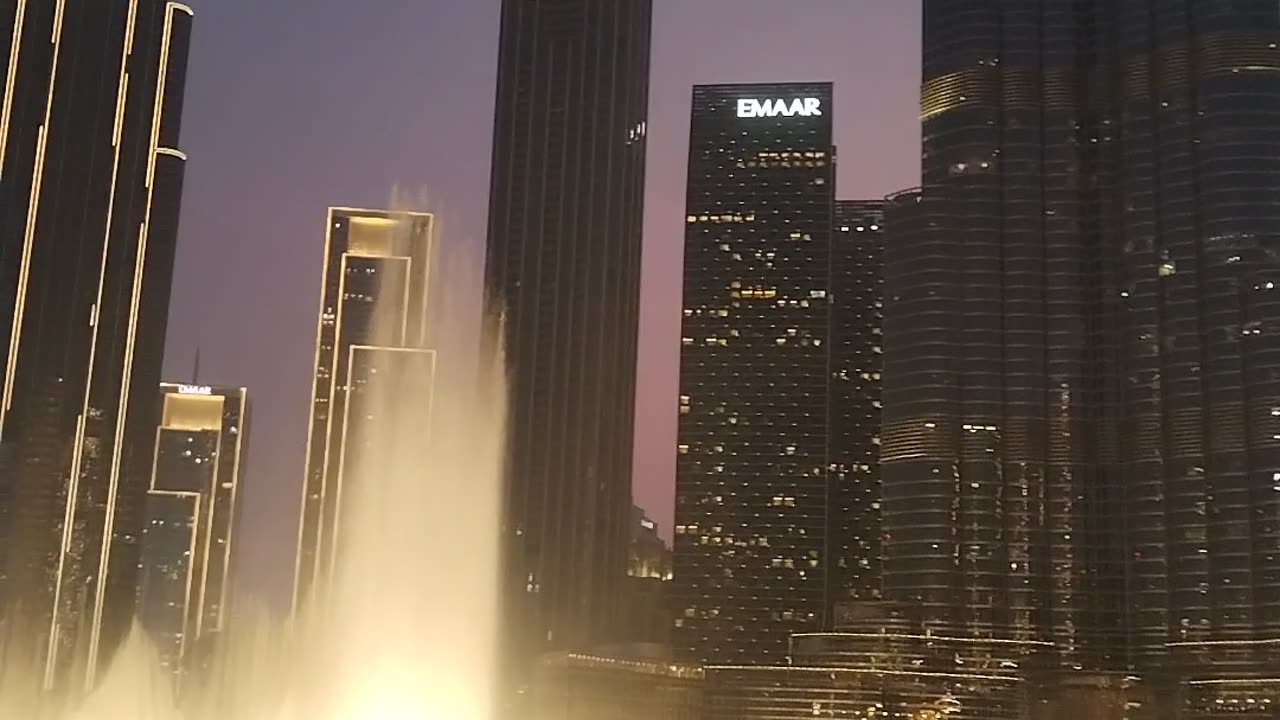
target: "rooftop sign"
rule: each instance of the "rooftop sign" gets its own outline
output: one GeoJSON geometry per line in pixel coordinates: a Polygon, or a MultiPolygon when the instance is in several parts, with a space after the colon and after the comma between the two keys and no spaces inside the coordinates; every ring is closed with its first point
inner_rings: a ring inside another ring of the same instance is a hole
{"type": "Polygon", "coordinates": [[[821,103],[821,98],[808,98],[796,98],[790,101],[782,99],[758,99],[746,98],[737,100],[737,116],[741,118],[782,117],[799,117],[822,116],[821,103]]]}

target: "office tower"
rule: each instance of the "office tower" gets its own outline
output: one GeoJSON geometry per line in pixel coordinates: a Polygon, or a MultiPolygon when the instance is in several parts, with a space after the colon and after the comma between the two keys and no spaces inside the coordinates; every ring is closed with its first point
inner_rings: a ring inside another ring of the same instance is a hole
{"type": "Polygon", "coordinates": [[[346,208],[330,208],[328,212],[314,374],[293,601],[295,614],[321,598],[325,581],[332,573],[336,557],[335,540],[346,463],[357,454],[349,451],[348,437],[355,438],[355,423],[364,421],[365,414],[351,408],[351,389],[360,389],[377,368],[378,360],[399,349],[422,349],[427,335],[426,305],[432,253],[433,215],[346,208]],[[402,303],[378,302],[384,298],[402,298],[402,303]]]}
{"type": "Polygon", "coordinates": [[[630,577],[668,579],[670,575],[671,551],[667,544],[659,535],[657,525],[640,507],[633,507],[629,543],[629,560],[627,573],[630,577]]]}
{"type": "Polygon", "coordinates": [[[896,197],[887,219],[883,465],[886,590],[893,597],[918,601],[936,625],[971,634],[1043,639],[1055,643],[1060,665],[1189,675],[1275,668],[1280,635],[1280,377],[1272,371],[1280,346],[1274,229],[1280,219],[1280,142],[1273,116],[1280,103],[1280,8],[1270,2],[1213,3],[1162,1],[1039,4],[929,0],[925,3],[922,191],[896,197]]]}
{"type": "Polygon", "coordinates": [[[883,201],[836,201],[831,246],[832,261],[831,382],[829,405],[831,428],[830,455],[831,484],[829,554],[831,601],[877,601],[881,596],[881,490],[879,480],[879,440],[881,409],[883,286],[883,201]]]}
{"type": "Polygon", "coordinates": [[[0,102],[0,362],[4,372],[0,394],[0,476],[6,477],[6,531],[0,540],[2,608],[23,631],[24,657],[39,657],[37,674],[50,686],[81,684],[127,626],[134,596],[137,540],[157,418],[154,393],[160,377],[185,156],[178,148],[192,10],[181,3],[158,0],[104,0],[88,3],[50,1],[7,3],[0,9],[6,47],[4,96],[0,102]]]}
{"type": "Polygon", "coordinates": [[[670,587],[672,554],[667,542],[659,536],[657,524],[639,507],[634,507],[631,517],[628,571],[625,579],[621,622],[625,630],[615,641],[629,643],[646,643],[669,647],[671,627],[668,592],[670,587]]]}
{"type": "Polygon", "coordinates": [[[248,413],[246,389],[165,383],[159,387],[159,415],[140,551],[137,616],[157,648],[163,668],[178,675],[191,659],[198,656],[211,635],[225,629],[230,595],[230,573],[237,522],[248,413]]]}
{"type": "Polygon", "coordinates": [[[828,416],[832,282],[831,273],[835,175],[832,139],[832,86],[828,83],[698,86],[694,88],[686,216],[673,578],[674,646],[687,659],[710,663],[782,662],[790,633],[819,630],[825,613],[829,451],[832,440],[828,416]]]}
{"type": "Polygon", "coordinates": [[[507,515],[508,655],[518,660],[546,650],[589,646],[618,631],[613,617],[626,571],[631,482],[651,8],[651,0],[503,0],[486,268],[487,303],[490,315],[501,316],[510,391],[507,515]]]}

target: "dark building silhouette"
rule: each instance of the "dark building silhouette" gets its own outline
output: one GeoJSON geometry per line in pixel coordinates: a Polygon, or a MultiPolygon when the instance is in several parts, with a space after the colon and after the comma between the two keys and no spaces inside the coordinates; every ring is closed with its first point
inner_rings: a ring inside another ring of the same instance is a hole
{"type": "Polygon", "coordinates": [[[887,223],[883,467],[886,594],[920,604],[929,621],[951,633],[1050,641],[1062,667],[1141,670],[1146,676],[1211,679],[1280,667],[1280,291],[1280,202],[1280,7],[1261,0],[1214,2],[1171,0],[1026,3],[926,0],[921,108],[924,124],[923,189],[891,198],[887,223]]]}
{"type": "Polygon", "coordinates": [[[668,594],[670,586],[672,554],[667,542],[660,537],[657,524],[639,507],[633,507],[631,515],[628,570],[625,580],[621,620],[623,632],[616,640],[621,643],[645,643],[669,646],[671,623],[668,594]]]}
{"type": "Polygon", "coordinates": [[[355,453],[362,422],[374,420],[359,409],[359,393],[379,364],[394,362],[399,349],[424,347],[427,341],[427,315],[434,216],[423,213],[336,207],[328,210],[316,342],[316,350],[293,601],[295,614],[323,598],[323,591],[335,568],[338,521],[344,480],[355,453]]]}
{"type": "Polygon", "coordinates": [[[78,685],[89,679],[127,626],[133,603],[138,540],[157,418],[154,395],[160,376],[185,157],[178,148],[192,10],[184,4],[159,0],[103,0],[87,3],[52,0],[0,6],[5,84],[0,104],[0,462],[4,462],[4,534],[0,538],[0,614],[9,614],[19,654],[47,686],[78,685]]]}
{"type": "Polygon", "coordinates": [[[879,480],[879,437],[881,422],[881,378],[883,358],[883,201],[836,201],[832,231],[831,261],[832,317],[830,333],[831,373],[829,397],[830,447],[830,547],[828,556],[831,602],[877,600],[881,595],[881,490],[879,480]]]}
{"type": "Polygon", "coordinates": [[[827,598],[828,470],[831,433],[827,416],[831,347],[834,172],[830,83],[698,86],[694,88],[687,197],[674,546],[673,643],[678,654],[691,661],[723,663],[782,662],[790,633],[820,630],[827,598]]]}
{"type": "Polygon", "coordinates": [[[509,654],[519,664],[543,651],[588,647],[617,631],[614,621],[626,572],[631,481],[651,7],[650,0],[503,0],[485,284],[491,316],[500,316],[510,383],[509,445],[506,516],[509,654]]]}
{"type": "Polygon", "coordinates": [[[652,578],[664,580],[670,579],[671,567],[671,551],[667,543],[660,537],[657,524],[640,508],[633,506],[629,534],[629,555],[627,575],[636,578],[652,578]]]}
{"type": "Polygon", "coordinates": [[[160,420],[155,434],[154,457],[149,482],[140,551],[137,617],[155,645],[162,668],[181,677],[229,622],[232,562],[239,515],[249,406],[246,389],[163,382],[159,390],[160,420]]]}

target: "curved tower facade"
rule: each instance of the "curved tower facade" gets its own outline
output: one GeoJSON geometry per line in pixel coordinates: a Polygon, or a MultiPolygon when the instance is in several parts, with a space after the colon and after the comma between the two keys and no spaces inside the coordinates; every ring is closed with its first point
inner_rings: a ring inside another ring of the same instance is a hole
{"type": "Polygon", "coordinates": [[[0,105],[0,367],[4,371],[0,409],[0,565],[0,615],[22,630],[21,649],[10,648],[51,687],[91,680],[96,664],[130,623],[143,507],[158,415],[154,395],[160,378],[185,157],[178,147],[192,10],[182,3],[159,0],[101,0],[90,2],[10,0],[0,4],[4,90],[0,105]]]}
{"type": "Polygon", "coordinates": [[[894,197],[887,212],[883,465],[886,591],[891,598],[918,602],[931,622],[970,634],[1053,641],[1062,667],[1156,668],[1194,642],[1197,667],[1264,666],[1275,661],[1280,586],[1280,374],[1273,370],[1280,348],[1276,229],[1280,211],[1280,8],[1267,1],[1107,0],[1068,3],[926,0],[922,116],[924,127],[922,190],[894,197]]]}

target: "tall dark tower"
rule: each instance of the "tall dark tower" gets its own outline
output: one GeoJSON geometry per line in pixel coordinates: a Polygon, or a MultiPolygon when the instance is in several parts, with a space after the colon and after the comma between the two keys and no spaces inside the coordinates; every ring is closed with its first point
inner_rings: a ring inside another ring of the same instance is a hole
{"type": "Polygon", "coordinates": [[[491,313],[502,317],[510,384],[507,533],[510,593],[508,619],[517,655],[524,657],[544,650],[586,646],[608,638],[626,567],[629,522],[651,14],[651,0],[503,0],[485,286],[491,313]]]}
{"type": "Polygon", "coordinates": [[[923,188],[892,199],[887,219],[883,465],[886,591],[892,598],[917,602],[930,622],[953,632],[1053,641],[1062,666],[1218,675],[1277,666],[1280,638],[1280,330],[1280,203],[1280,49],[1280,8],[1271,1],[1107,0],[1071,3],[926,0],[921,108],[924,125],[923,188]]]}
{"type": "Polygon", "coordinates": [[[3,371],[0,405],[0,453],[4,526],[0,541],[0,611],[26,636],[10,649],[49,686],[84,682],[127,625],[132,609],[140,527],[158,411],[154,398],[161,370],[185,156],[178,148],[192,10],[184,4],[159,0],[21,1],[0,4],[0,25],[4,30],[4,94],[0,104],[0,367],[3,371]]]}
{"type": "Polygon", "coordinates": [[[842,200],[835,202],[831,244],[831,289],[833,297],[829,349],[831,362],[828,417],[832,432],[829,448],[830,493],[828,497],[830,530],[828,554],[830,601],[873,601],[882,598],[881,545],[882,526],[879,464],[883,351],[883,284],[884,201],[842,200]]]}
{"type": "Polygon", "coordinates": [[[832,519],[828,483],[833,439],[828,415],[831,366],[834,182],[832,85],[828,82],[697,86],[693,90],[686,213],[673,573],[673,645],[684,659],[713,664],[780,663],[786,657],[790,633],[820,631],[827,607],[828,522],[832,519]]]}

